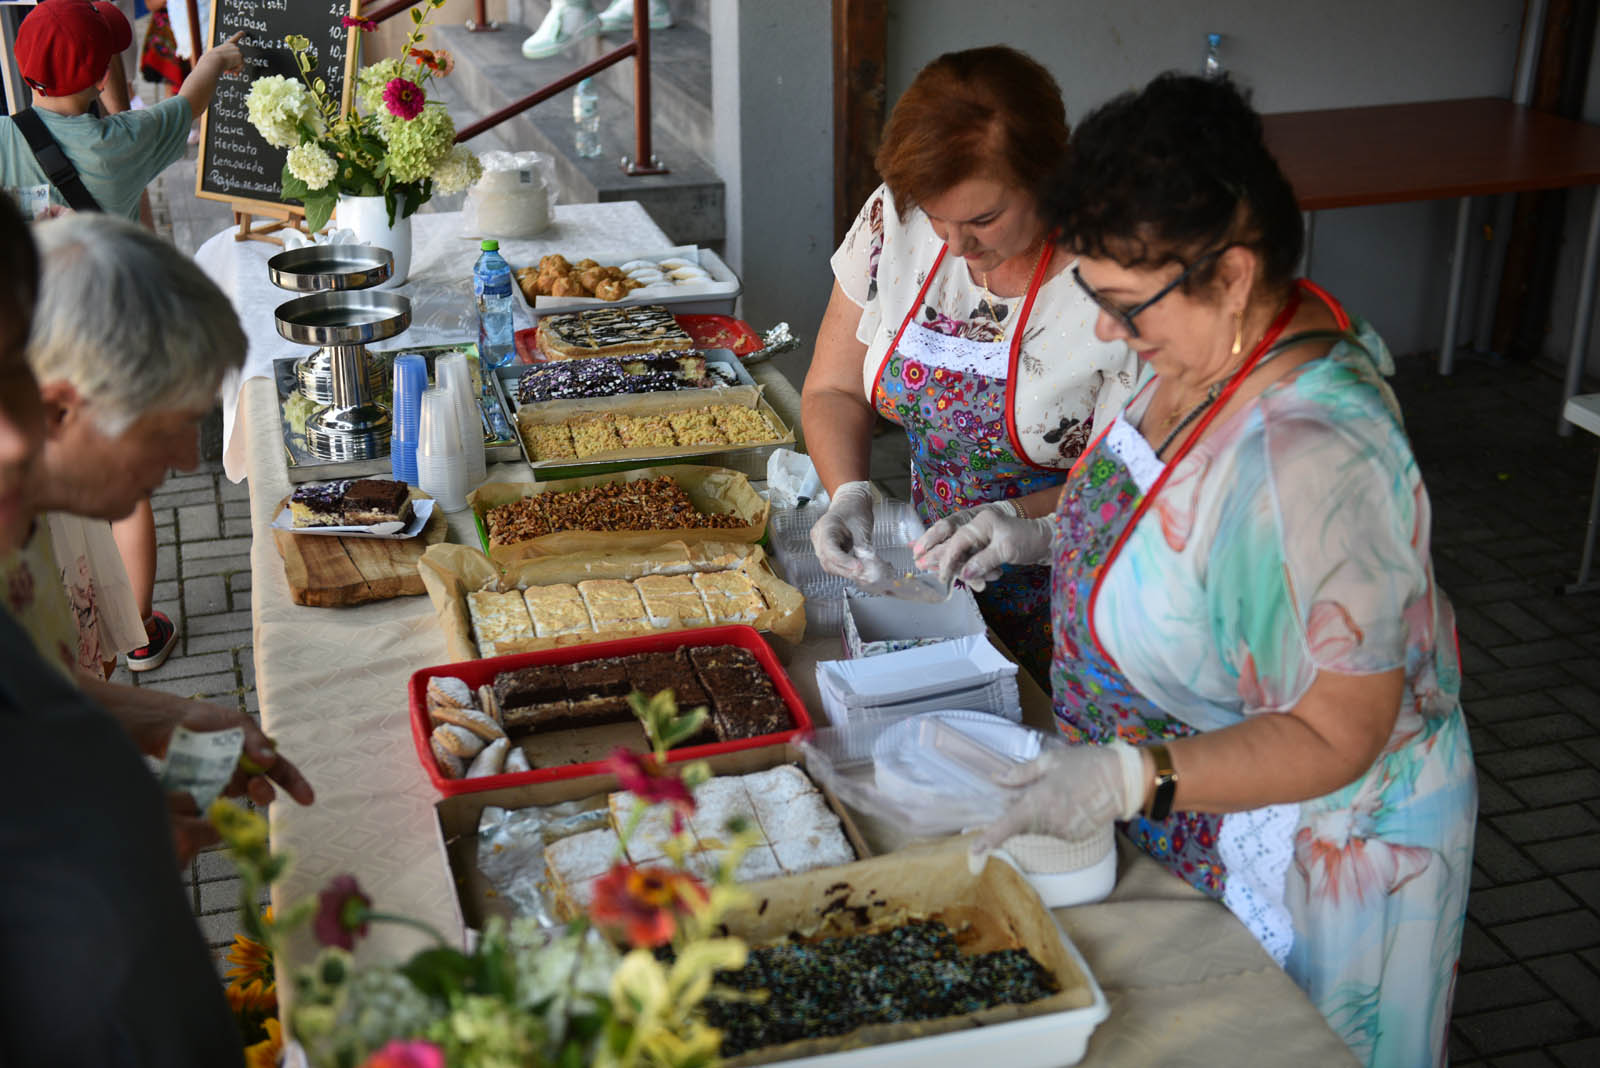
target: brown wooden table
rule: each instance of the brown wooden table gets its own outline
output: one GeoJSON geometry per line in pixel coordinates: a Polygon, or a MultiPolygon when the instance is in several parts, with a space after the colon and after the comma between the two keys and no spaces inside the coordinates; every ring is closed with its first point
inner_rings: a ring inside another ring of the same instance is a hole
{"type": "MultiPolygon", "coordinates": [[[[1439,363],[1440,373],[1451,373],[1456,342],[1471,197],[1600,184],[1600,126],[1561,118],[1492,97],[1283,113],[1263,116],[1266,140],[1288,176],[1304,211],[1450,198],[1459,198],[1451,276],[1439,363]]],[[[1600,199],[1597,195],[1588,226],[1566,370],[1565,399],[1577,393],[1588,345],[1597,269],[1600,264],[1600,199]]],[[[1564,415],[1557,424],[1564,435],[1572,430],[1564,415]]]]}

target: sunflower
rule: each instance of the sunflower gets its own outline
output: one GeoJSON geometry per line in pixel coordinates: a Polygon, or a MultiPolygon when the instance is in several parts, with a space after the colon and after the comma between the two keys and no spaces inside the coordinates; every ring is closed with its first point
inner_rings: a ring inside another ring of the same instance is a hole
{"type": "Polygon", "coordinates": [[[257,979],[246,983],[235,981],[226,987],[225,994],[234,1015],[242,1020],[256,1016],[275,1016],[277,1009],[275,986],[257,979]]]}
{"type": "MultiPolygon", "coordinates": [[[[235,935],[233,943],[224,956],[229,966],[226,974],[228,978],[242,984],[258,980],[269,987],[275,980],[274,965],[270,948],[241,933],[235,935]]],[[[263,920],[269,926],[272,922],[272,911],[270,907],[264,911],[263,920]]]]}
{"type": "Polygon", "coordinates": [[[280,1021],[275,1018],[269,1018],[262,1023],[268,1037],[244,1049],[246,1068],[277,1068],[283,1047],[280,1021]]]}

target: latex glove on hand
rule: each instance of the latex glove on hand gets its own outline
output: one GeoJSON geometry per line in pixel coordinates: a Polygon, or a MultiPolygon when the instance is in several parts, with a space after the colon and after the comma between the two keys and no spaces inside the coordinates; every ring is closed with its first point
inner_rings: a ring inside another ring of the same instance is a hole
{"type": "Polygon", "coordinates": [[[998,578],[1005,564],[1042,564],[1048,562],[1053,530],[1052,521],[1047,517],[1035,519],[1020,517],[1012,502],[988,503],[956,513],[937,522],[912,545],[916,565],[927,570],[937,570],[941,581],[949,586],[957,578],[973,592],[980,591],[998,578]]]}
{"type": "Polygon", "coordinates": [[[874,494],[868,481],[854,481],[842,484],[833,492],[827,512],[811,527],[810,538],[820,564],[825,572],[848,578],[874,578],[884,566],[872,550],[871,541],[873,518],[874,494]]]}
{"type": "Polygon", "coordinates": [[[1083,840],[1102,830],[1110,822],[1132,818],[1142,807],[1147,777],[1139,750],[1120,741],[1105,745],[1076,745],[1052,750],[995,781],[1002,785],[1027,787],[1005,814],[974,841],[970,852],[980,858],[1012,836],[1023,833],[1049,834],[1067,840],[1083,840]]]}

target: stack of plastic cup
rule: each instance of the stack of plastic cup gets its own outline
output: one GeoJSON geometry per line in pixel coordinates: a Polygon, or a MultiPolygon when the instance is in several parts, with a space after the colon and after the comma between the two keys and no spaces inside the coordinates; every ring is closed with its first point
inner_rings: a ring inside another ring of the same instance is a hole
{"type": "Polygon", "coordinates": [[[392,401],[391,461],[394,479],[414,485],[418,484],[417,453],[422,392],[429,387],[425,358],[417,354],[405,354],[396,358],[393,365],[394,383],[392,401]]]}
{"type": "Polygon", "coordinates": [[[466,355],[461,353],[449,353],[439,357],[434,365],[437,386],[450,390],[456,404],[458,427],[460,431],[468,489],[474,489],[486,480],[486,460],[482,427],[482,417],[476,392],[473,388],[466,355]]]}
{"type": "Polygon", "coordinates": [[[460,511],[466,507],[467,480],[466,459],[461,450],[455,401],[450,391],[443,388],[429,388],[422,392],[419,421],[419,438],[416,455],[418,486],[436,500],[446,512],[460,511]]]}

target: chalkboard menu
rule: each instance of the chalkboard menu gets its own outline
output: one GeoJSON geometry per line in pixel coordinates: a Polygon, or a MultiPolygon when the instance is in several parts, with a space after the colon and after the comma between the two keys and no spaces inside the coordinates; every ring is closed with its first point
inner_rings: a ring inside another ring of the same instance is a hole
{"type": "Polygon", "coordinates": [[[246,100],[253,79],[275,74],[299,80],[293,54],[283,40],[289,33],[308,37],[319,61],[315,72],[331,85],[348,84],[354,64],[352,32],[341,24],[341,17],[355,13],[361,0],[212,0],[208,41],[214,44],[244,30],[240,45],[244,60],[243,71],[221,78],[203,122],[197,169],[196,194],[201,197],[235,203],[237,210],[282,216],[286,209],[297,210],[299,202],[282,198],[279,185],[287,151],[267,144],[248,120],[246,100]]]}

